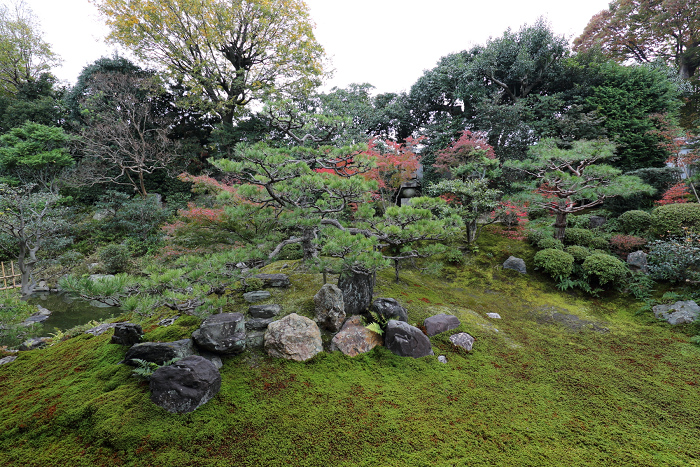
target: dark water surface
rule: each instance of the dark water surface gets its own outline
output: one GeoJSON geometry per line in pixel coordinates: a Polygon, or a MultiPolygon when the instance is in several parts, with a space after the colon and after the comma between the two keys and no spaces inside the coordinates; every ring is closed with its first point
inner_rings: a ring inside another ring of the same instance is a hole
{"type": "Polygon", "coordinates": [[[99,321],[108,318],[117,316],[122,313],[120,307],[110,307],[100,306],[95,302],[90,302],[83,299],[73,297],[67,294],[51,293],[36,293],[28,300],[28,304],[39,305],[51,311],[50,317],[42,323],[42,335],[47,335],[59,331],[64,331],[76,326],[85,324],[93,320],[99,321]]]}

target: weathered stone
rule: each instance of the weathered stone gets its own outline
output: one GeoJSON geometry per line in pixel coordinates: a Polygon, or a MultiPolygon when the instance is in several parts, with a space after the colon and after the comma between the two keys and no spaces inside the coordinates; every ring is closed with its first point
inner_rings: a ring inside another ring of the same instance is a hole
{"type": "Polygon", "coordinates": [[[107,279],[112,279],[116,276],[109,274],[93,274],[88,276],[88,280],[92,281],[107,279]]]}
{"type": "Polygon", "coordinates": [[[339,350],[344,354],[353,357],[359,354],[368,352],[375,347],[382,344],[382,337],[378,334],[368,329],[362,325],[362,319],[358,314],[349,318],[344,324],[339,332],[332,338],[330,350],[333,351],[339,350]]]}
{"type": "Polygon", "coordinates": [[[472,336],[467,333],[459,333],[453,335],[449,338],[453,345],[460,347],[464,349],[468,352],[472,351],[473,344],[475,340],[472,336]]]}
{"type": "Polygon", "coordinates": [[[116,344],[131,346],[142,341],[143,333],[141,326],[136,323],[126,323],[117,323],[114,329],[114,333],[111,339],[111,343],[116,344]]]}
{"type": "Polygon", "coordinates": [[[400,305],[398,301],[393,298],[378,298],[373,301],[371,307],[370,306],[371,311],[375,312],[387,320],[391,320],[392,319],[407,322],[408,320],[407,309],[400,305]]]}
{"type": "Polygon", "coordinates": [[[172,317],[161,320],[158,324],[159,326],[166,327],[171,326],[178,318],[179,320],[180,315],[177,315],[172,317]]]}
{"type": "Polygon", "coordinates": [[[461,324],[459,320],[456,316],[444,314],[439,314],[425,319],[424,324],[425,329],[428,336],[433,336],[440,333],[457,328],[461,324]]]}
{"type": "Polygon", "coordinates": [[[511,256],[503,263],[503,269],[511,269],[516,271],[522,274],[527,274],[526,264],[523,259],[511,256]]]}
{"type": "Polygon", "coordinates": [[[254,291],[248,292],[243,294],[243,299],[250,303],[264,300],[269,299],[271,296],[270,292],[266,291],[254,291]]]}
{"type": "Polygon", "coordinates": [[[289,278],[286,274],[257,274],[252,277],[262,280],[266,287],[289,287],[291,284],[289,278]]]}
{"type": "Polygon", "coordinates": [[[50,290],[46,281],[42,280],[40,281],[39,281],[37,286],[34,288],[33,293],[49,292],[50,290]]]}
{"type": "Polygon", "coordinates": [[[221,376],[214,364],[200,356],[189,356],[171,365],[158,368],[150,378],[151,399],[153,403],[172,413],[185,413],[193,411],[207,402],[217,394],[221,386],[221,376]]]}
{"type": "Polygon", "coordinates": [[[140,343],[134,345],[127,351],[124,362],[132,366],[138,365],[131,359],[138,359],[155,363],[159,365],[174,358],[184,358],[195,354],[194,347],[192,339],[185,339],[176,341],[159,343],[151,342],[140,343]]]}
{"type": "Polygon", "coordinates": [[[293,313],[273,322],[269,325],[264,337],[264,348],[270,356],[295,360],[302,361],[308,360],[323,350],[320,331],[316,323],[308,318],[293,313]]]}
{"type": "Polygon", "coordinates": [[[342,291],[337,286],[330,284],[324,284],[314,297],[315,309],[315,321],[319,326],[332,332],[338,332],[342,326],[346,316],[342,291]]]}
{"type": "Polygon", "coordinates": [[[92,300],[89,302],[91,306],[98,308],[114,307],[119,306],[119,302],[113,299],[109,298],[103,298],[105,299],[97,300],[92,300]]]}
{"type": "Polygon", "coordinates": [[[700,315],[700,308],[695,301],[690,300],[686,301],[678,301],[671,305],[657,305],[652,308],[655,315],[658,319],[662,319],[673,325],[691,323],[697,320],[700,315]]]}
{"type": "Polygon", "coordinates": [[[118,323],[103,323],[99,325],[85,331],[85,334],[90,334],[94,336],[98,336],[111,329],[115,328],[118,323]]]}
{"type": "Polygon", "coordinates": [[[225,313],[209,316],[192,335],[192,337],[198,346],[211,352],[229,355],[240,353],[245,349],[245,322],[242,313],[225,313]]]}
{"type": "Polygon", "coordinates": [[[251,331],[247,332],[246,339],[246,349],[258,349],[263,348],[264,344],[264,339],[265,331],[251,331]]]}
{"type": "Polygon", "coordinates": [[[440,355],[438,358],[438,362],[445,364],[447,363],[447,360],[445,356],[444,355],[440,355]]]}
{"type": "Polygon", "coordinates": [[[361,274],[357,273],[345,273],[340,275],[338,282],[338,288],[342,291],[345,311],[346,316],[360,314],[367,309],[371,302],[374,288],[374,280],[372,275],[361,274]]]}
{"type": "Polygon", "coordinates": [[[14,361],[17,357],[18,356],[7,356],[3,358],[0,358],[0,365],[8,364],[14,361]]]}
{"type": "Polygon", "coordinates": [[[206,359],[214,365],[217,369],[217,370],[221,368],[223,364],[221,357],[217,354],[212,353],[207,351],[199,350],[198,355],[206,359]]]}
{"type": "Polygon", "coordinates": [[[281,310],[280,305],[274,304],[268,305],[251,305],[248,310],[249,314],[254,318],[272,318],[280,314],[281,310]]]}
{"type": "Polygon", "coordinates": [[[496,313],[486,313],[486,315],[488,318],[495,319],[501,319],[501,318],[500,314],[496,313]]]}
{"type": "Polygon", "coordinates": [[[274,321],[274,318],[253,318],[245,321],[245,326],[246,330],[263,330],[267,328],[270,323],[274,321]]]}
{"type": "Polygon", "coordinates": [[[633,271],[637,270],[646,273],[648,272],[647,255],[644,251],[639,250],[634,252],[629,253],[627,257],[627,262],[630,267],[633,271]]]}
{"type": "Polygon", "coordinates": [[[593,229],[596,228],[602,227],[607,221],[606,217],[600,216],[590,216],[589,221],[589,228],[593,229]]]}
{"type": "Polygon", "coordinates": [[[19,351],[28,351],[38,349],[46,346],[50,342],[51,338],[47,337],[36,337],[34,338],[30,338],[24,341],[19,347],[19,351]]]}
{"type": "Polygon", "coordinates": [[[37,323],[41,323],[49,318],[51,314],[51,311],[45,308],[38,304],[37,306],[38,311],[23,321],[20,325],[27,327],[37,323]]]}
{"type": "Polygon", "coordinates": [[[434,355],[429,339],[421,330],[402,321],[390,320],[387,325],[385,333],[385,347],[396,355],[417,358],[429,355],[434,355]]]}

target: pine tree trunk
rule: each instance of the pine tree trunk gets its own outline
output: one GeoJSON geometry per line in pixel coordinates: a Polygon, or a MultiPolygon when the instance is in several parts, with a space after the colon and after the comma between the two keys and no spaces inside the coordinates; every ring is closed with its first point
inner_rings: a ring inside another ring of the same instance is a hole
{"type": "Polygon", "coordinates": [[[556,218],[554,226],[555,228],[555,238],[563,241],[565,234],[566,225],[567,213],[562,211],[556,212],[556,218]]]}

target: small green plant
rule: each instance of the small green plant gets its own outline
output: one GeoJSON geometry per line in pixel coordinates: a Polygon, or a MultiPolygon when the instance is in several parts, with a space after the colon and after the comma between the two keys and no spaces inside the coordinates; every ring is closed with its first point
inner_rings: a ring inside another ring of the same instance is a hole
{"type": "Polygon", "coordinates": [[[648,263],[650,274],[654,279],[668,281],[673,283],[700,280],[700,235],[693,234],[686,230],[685,236],[652,242],[649,246],[648,263]]]}
{"type": "Polygon", "coordinates": [[[660,206],[654,209],[651,214],[651,231],[654,235],[661,236],[680,236],[685,234],[684,230],[696,233],[700,233],[700,204],[696,203],[682,203],[680,204],[671,204],[660,206]]]}
{"type": "Polygon", "coordinates": [[[573,271],[574,261],[574,257],[570,254],[560,249],[549,248],[538,251],[534,258],[535,266],[543,270],[557,281],[560,282],[569,277],[573,271]]]}
{"type": "Polygon", "coordinates": [[[110,274],[114,274],[124,272],[129,267],[131,254],[127,246],[122,244],[110,244],[100,250],[99,256],[104,265],[105,271],[110,274]]]}
{"type": "Polygon", "coordinates": [[[141,359],[134,358],[130,360],[138,365],[133,369],[132,374],[136,378],[144,381],[148,381],[156,370],[161,367],[170,365],[180,360],[182,357],[176,357],[165,362],[161,365],[141,359]]]}
{"type": "Polygon", "coordinates": [[[380,335],[383,335],[384,331],[380,325],[376,322],[372,322],[365,326],[367,329],[380,335]]]}
{"type": "Polygon", "coordinates": [[[609,242],[607,238],[603,237],[593,237],[589,242],[588,246],[593,250],[594,249],[602,250],[607,252],[609,248],[609,242]]]}

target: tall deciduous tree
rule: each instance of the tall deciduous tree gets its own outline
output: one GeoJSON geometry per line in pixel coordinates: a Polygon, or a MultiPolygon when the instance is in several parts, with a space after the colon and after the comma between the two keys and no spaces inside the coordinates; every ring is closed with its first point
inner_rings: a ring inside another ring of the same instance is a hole
{"type": "Polygon", "coordinates": [[[104,14],[111,29],[110,39],[132,49],[140,58],[165,68],[176,82],[180,82],[189,89],[188,103],[218,114],[224,122],[230,123],[250,101],[268,98],[272,95],[301,95],[318,85],[322,72],[324,51],[315,39],[306,4],[299,0],[95,0],[99,10],[104,14]]]}
{"type": "Polygon", "coordinates": [[[700,5],[697,1],[675,0],[612,0],[608,9],[600,12],[592,17],[581,36],[574,40],[574,50],[583,50],[593,47],[600,47],[606,55],[618,61],[633,60],[639,63],[650,62],[658,58],[675,65],[681,78],[689,78],[695,75],[700,64],[700,5]]]}

